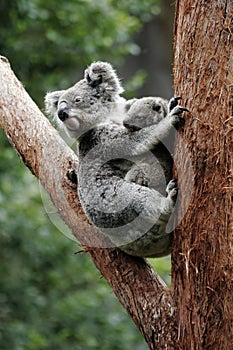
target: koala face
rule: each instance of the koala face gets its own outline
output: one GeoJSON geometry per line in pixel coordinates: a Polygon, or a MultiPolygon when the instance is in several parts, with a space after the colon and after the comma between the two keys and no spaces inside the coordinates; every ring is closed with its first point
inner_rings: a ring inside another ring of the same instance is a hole
{"type": "Polygon", "coordinates": [[[144,98],[129,100],[126,104],[126,109],[128,109],[127,114],[123,122],[124,126],[130,131],[135,131],[148,126],[157,124],[167,115],[168,111],[168,101],[164,99],[157,97],[144,97],[144,98]]]}
{"type": "Polygon", "coordinates": [[[99,62],[94,62],[84,71],[84,79],[81,80],[72,87],[66,90],[52,92],[47,94],[45,98],[46,113],[54,115],[58,123],[64,127],[68,135],[73,138],[79,138],[82,134],[98,125],[98,124],[109,121],[113,121],[121,124],[126,111],[124,110],[125,100],[119,94],[124,91],[117,75],[110,63],[98,61],[99,62]]]}
{"type": "Polygon", "coordinates": [[[68,135],[72,138],[79,138],[82,134],[96,126],[96,125],[105,121],[106,117],[110,112],[113,104],[111,101],[106,101],[103,94],[102,96],[98,90],[92,87],[83,79],[67,90],[57,91],[47,94],[45,98],[46,112],[54,115],[58,122],[58,123],[62,123],[68,135]]]}

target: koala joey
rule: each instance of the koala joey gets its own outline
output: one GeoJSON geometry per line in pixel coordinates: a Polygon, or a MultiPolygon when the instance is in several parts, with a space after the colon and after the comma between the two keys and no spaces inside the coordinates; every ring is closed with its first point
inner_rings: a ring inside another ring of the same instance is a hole
{"type": "Polygon", "coordinates": [[[175,204],[177,194],[176,181],[170,181],[166,189],[167,195],[163,195],[156,190],[125,180],[120,171],[116,170],[115,163],[127,160],[131,161],[132,157],[139,156],[152,149],[170,132],[172,128],[182,121],[181,115],[186,109],[177,105],[161,120],[155,125],[149,125],[134,131],[130,131],[122,125],[109,122],[109,116],[118,109],[114,106],[121,100],[119,94],[121,90],[115,80],[117,77],[109,64],[97,62],[91,65],[85,72],[85,77],[70,89],[48,93],[45,99],[47,113],[53,114],[62,122],[65,129],[70,137],[77,139],[79,156],[78,185],[78,193],[81,204],[87,216],[93,224],[109,237],[113,245],[132,255],[147,257],[156,257],[166,255],[170,253],[172,234],[166,231],[166,226],[175,204]]]}
{"type": "MultiPolygon", "coordinates": [[[[172,178],[173,159],[169,149],[165,145],[166,141],[163,139],[152,148],[143,154],[132,159],[134,163],[125,176],[125,180],[147,186],[155,189],[164,195],[166,194],[166,187],[168,183],[172,178]]],[[[130,133],[148,126],[152,125],[156,126],[164,118],[171,112],[173,108],[177,106],[180,97],[173,98],[169,101],[159,97],[146,97],[138,99],[134,99],[127,101],[125,106],[127,113],[123,121],[123,125],[127,128],[130,133]]]]}

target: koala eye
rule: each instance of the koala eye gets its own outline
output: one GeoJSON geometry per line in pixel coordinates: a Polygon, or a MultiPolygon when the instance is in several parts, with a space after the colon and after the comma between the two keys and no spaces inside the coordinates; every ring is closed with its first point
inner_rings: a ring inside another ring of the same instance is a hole
{"type": "Polygon", "coordinates": [[[79,96],[78,95],[75,99],[75,103],[78,104],[81,102],[82,102],[82,98],[79,96]]]}
{"type": "Polygon", "coordinates": [[[161,110],[161,106],[156,104],[153,104],[153,105],[152,109],[157,112],[159,112],[161,110]]]}
{"type": "Polygon", "coordinates": [[[103,68],[102,70],[100,66],[96,66],[98,67],[93,68],[92,71],[94,74],[98,74],[103,72],[103,68]]]}

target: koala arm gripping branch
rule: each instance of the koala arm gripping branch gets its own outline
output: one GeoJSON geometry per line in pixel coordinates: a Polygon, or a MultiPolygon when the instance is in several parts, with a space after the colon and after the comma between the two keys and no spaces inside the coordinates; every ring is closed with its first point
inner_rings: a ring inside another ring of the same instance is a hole
{"type": "Polygon", "coordinates": [[[176,106],[165,118],[156,125],[152,125],[133,132],[127,132],[122,130],[124,129],[119,129],[118,133],[115,132],[114,138],[109,145],[108,150],[109,151],[111,150],[112,155],[116,158],[123,158],[127,156],[136,156],[144,153],[151,150],[156,145],[160,143],[164,138],[168,136],[172,128],[176,127],[183,123],[183,119],[180,115],[188,109],[180,106],[176,106]]]}

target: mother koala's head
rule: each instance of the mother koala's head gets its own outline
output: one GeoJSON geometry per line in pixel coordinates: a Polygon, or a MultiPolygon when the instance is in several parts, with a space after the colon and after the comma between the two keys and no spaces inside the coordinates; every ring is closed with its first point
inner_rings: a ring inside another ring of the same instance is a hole
{"type": "Polygon", "coordinates": [[[65,90],[50,92],[45,96],[45,105],[47,113],[54,116],[59,125],[63,125],[69,136],[77,139],[84,133],[97,125],[106,121],[107,119],[115,109],[116,104],[120,98],[119,95],[123,90],[120,84],[118,77],[110,64],[105,62],[94,62],[86,70],[84,76],[86,77],[75,84],[75,85],[65,90]]]}

